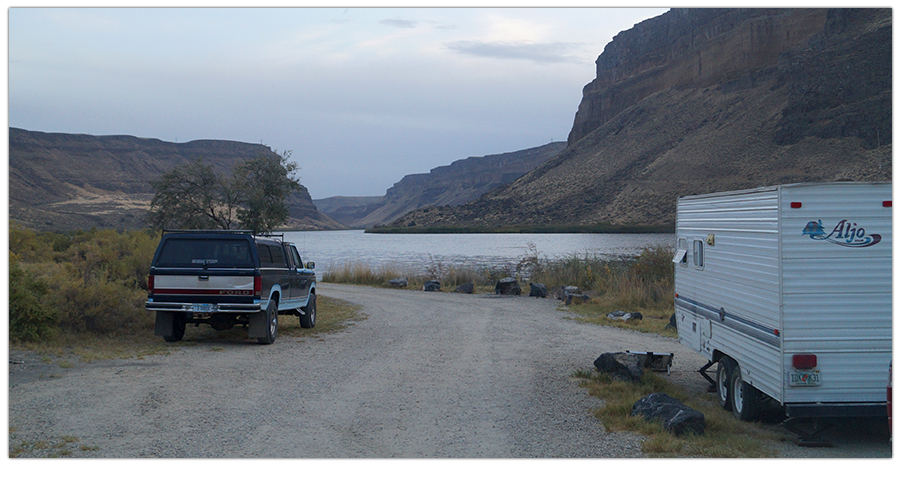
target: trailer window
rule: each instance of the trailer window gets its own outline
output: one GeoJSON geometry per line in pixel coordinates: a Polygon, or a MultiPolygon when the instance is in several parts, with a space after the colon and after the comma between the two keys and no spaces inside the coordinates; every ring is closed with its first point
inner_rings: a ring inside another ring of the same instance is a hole
{"type": "Polygon", "coordinates": [[[704,242],[701,240],[693,240],[693,262],[695,267],[702,268],[704,265],[704,242]]]}

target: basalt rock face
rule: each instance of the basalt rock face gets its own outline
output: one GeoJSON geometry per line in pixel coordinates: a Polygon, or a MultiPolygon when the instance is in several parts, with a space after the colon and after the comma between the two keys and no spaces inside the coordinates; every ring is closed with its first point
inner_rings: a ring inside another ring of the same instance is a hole
{"type": "Polygon", "coordinates": [[[394,221],[394,226],[592,226],[596,225],[669,226],[674,223],[675,204],[678,196],[786,183],[835,180],[880,181],[891,180],[892,19],[890,9],[674,9],[617,35],[597,60],[597,78],[586,86],[565,150],[544,165],[464,206],[421,209],[394,221]]]}
{"type": "MultiPolygon", "coordinates": [[[[97,228],[136,229],[145,227],[144,219],[154,194],[150,182],[159,178],[163,173],[200,158],[220,173],[229,174],[233,165],[263,155],[276,156],[271,149],[262,145],[220,140],[201,140],[184,143],[173,143],[130,136],[96,136],[77,134],[45,133],[9,128],[9,219],[34,229],[56,231],[97,228]]],[[[316,211],[306,187],[288,198],[292,226],[307,229],[344,227],[316,211]]]]}
{"type": "Polygon", "coordinates": [[[342,197],[315,200],[316,205],[323,213],[352,227],[369,227],[387,223],[417,208],[429,206],[457,206],[476,199],[484,193],[513,181],[551,159],[565,147],[565,143],[555,142],[538,147],[514,152],[474,157],[454,161],[450,165],[437,167],[426,173],[407,175],[391,187],[381,199],[342,197]]]}

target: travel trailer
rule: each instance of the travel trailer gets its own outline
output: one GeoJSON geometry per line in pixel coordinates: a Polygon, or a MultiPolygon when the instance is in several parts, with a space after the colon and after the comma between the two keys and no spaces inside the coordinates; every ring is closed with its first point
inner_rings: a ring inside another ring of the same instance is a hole
{"type": "Polygon", "coordinates": [[[886,384],[892,357],[892,183],[837,182],[793,184],[739,191],[681,197],[677,205],[675,269],[675,315],[680,342],[705,356],[710,361],[699,370],[714,385],[720,405],[742,420],[755,420],[769,397],[782,406],[788,417],[805,418],[887,416],[886,384]],[[704,372],[716,364],[715,380],[704,372]]]}

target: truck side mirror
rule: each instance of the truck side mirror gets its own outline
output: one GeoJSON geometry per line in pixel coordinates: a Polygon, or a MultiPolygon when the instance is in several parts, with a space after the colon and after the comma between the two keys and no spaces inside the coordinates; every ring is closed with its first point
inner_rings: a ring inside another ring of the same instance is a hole
{"type": "Polygon", "coordinates": [[[315,269],[315,262],[307,262],[305,267],[308,269],[312,270],[315,269]]]}

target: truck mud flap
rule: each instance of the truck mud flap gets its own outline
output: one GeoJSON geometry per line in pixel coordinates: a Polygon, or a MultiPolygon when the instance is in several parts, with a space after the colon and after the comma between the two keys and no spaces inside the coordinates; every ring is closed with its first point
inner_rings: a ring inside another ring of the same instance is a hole
{"type": "Polygon", "coordinates": [[[248,330],[248,338],[264,338],[267,336],[268,326],[265,310],[261,312],[252,314],[249,315],[248,330]]]}
{"type": "Polygon", "coordinates": [[[157,336],[168,337],[173,335],[173,326],[175,314],[174,312],[157,311],[156,314],[154,334],[157,336]]]}

